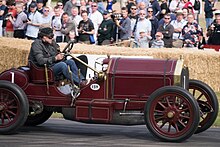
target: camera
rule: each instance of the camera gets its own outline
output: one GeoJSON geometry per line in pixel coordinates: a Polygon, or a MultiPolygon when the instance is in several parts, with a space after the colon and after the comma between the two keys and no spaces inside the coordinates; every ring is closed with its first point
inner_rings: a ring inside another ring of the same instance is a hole
{"type": "Polygon", "coordinates": [[[13,14],[9,13],[5,15],[7,16],[5,17],[8,17],[13,16],[11,15],[13,14]]]}
{"type": "Polygon", "coordinates": [[[120,13],[114,13],[110,15],[112,16],[111,17],[113,21],[116,20],[121,20],[122,18],[122,14],[120,13]]]}

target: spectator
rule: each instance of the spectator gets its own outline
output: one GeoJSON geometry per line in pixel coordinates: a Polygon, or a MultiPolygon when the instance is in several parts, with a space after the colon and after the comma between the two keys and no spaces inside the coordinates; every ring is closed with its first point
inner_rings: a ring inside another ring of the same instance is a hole
{"type": "Polygon", "coordinates": [[[170,14],[167,14],[165,15],[163,21],[164,19],[164,24],[160,25],[158,29],[158,32],[161,32],[163,35],[164,47],[168,48],[172,48],[173,44],[173,39],[174,27],[170,24],[171,18],[170,14]]]}
{"type": "Polygon", "coordinates": [[[3,3],[4,0],[0,0],[0,37],[2,37],[3,33],[2,24],[3,26],[3,15],[5,11],[6,7],[3,3]]]}
{"type": "MultiPolygon", "coordinates": [[[[80,0],[80,13],[82,10],[86,10],[89,14],[90,12],[90,5],[87,5],[86,0],[80,0]]],[[[81,13],[80,14],[81,16],[81,13]]]]}
{"type": "Polygon", "coordinates": [[[79,15],[78,10],[79,9],[75,6],[74,6],[71,11],[71,15],[72,13],[71,18],[71,19],[75,21],[76,29],[76,30],[75,33],[76,31],[75,37],[77,41],[78,39],[78,31],[77,30],[79,23],[82,19],[83,18],[79,15]]]}
{"type": "Polygon", "coordinates": [[[44,6],[43,8],[44,5],[43,0],[39,0],[35,1],[37,2],[37,11],[42,14],[43,14],[43,10],[44,6]]]}
{"type": "Polygon", "coordinates": [[[183,14],[183,19],[187,21],[187,16],[189,13],[188,9],[187,8],[183,8],[182,10],[183,14]]]}
{"type": "Polygon", "coordinates": [[[152,38],[149,34],[150,33],[146,33],[145,30],[141,30],[140,33],[138,40],[138,47],[143,48],[149,48],[149,43],[152,38]]]}
{"type": "Polygon", "coordinates": [[[70,40],[74,40],[75,36],[76,27],[75,22],[71,19],[69,18],[68,13],[64,12],[62,15],[62,22],[61,20],[62,24],[61,33],[64,34],[64,42],[69,42],[70,40]]]}
{"type": "Polygon", "coordinates": [[[130,43],[127,41],[130,40],[131,34],[131,21],[129,17],[128,16],[128,11],[126,7],[122,7],[121,13],[122,15],[122,19],[119,23],[119,20],[115,20],[115,22],[118,28],[119,32],[120,40],[125,43],[122,44],[127,47],[128,47],[130,43]]]}
{"type": "Polygon", "coordinates": [[[112,37],[112,33],[114,32],[113,27],[114,29],[114,23],[111,18],[110,15],[111,14],[107,11],[106,10],[103,14],[103,18],[104,18],[98,29],[98,45],[107,45],[111,43],[112,37]]]}
{"type": "Polygon", "coordinates": [[[62,14],[64,13],[63,6],[64,8],[62,1],[57,1],[56,7],[57,5],[61,11],[61,15],[62,14]]]}
{"type": "Polygon", "coordinates": [[[71,10],[71,19],[75,21],[76,27],[80,24],[79,23],[82,19],[83,18],[79,15],[78,8],[77,7],[73,7],[71,10]]]}
{"type": "Polygon", "coordinates": [[[175,13],[177,11],[182,9],[185,4],[181,1],[183,0],[172,0],[169,6],[169,9],[171,13],[175,13]]]}
{"type": "Polygon", "coordinates": [[[54,31],[54,35],[56,36],[54,36],[57,43],[63,42],[63,37],[61,31],[62,26],[61,19],[62,16],[60,8],[57,6],[55,6],[54,9],[54,16],[52,18],[52,23],[51,23],[53,31],[54,31]]]}
{"type": "Polygon", "coordinates": [[[136,0],[136,3],[138,7],[142,1],[143,2],[147,8],[149,5],[149,0],[136,0]]]}
{"type": "Polygon", "coordinates": [[[205,1],[205,5],[204,9],[205,13],[206,27],[207,29],[209,26],[209,24],[210,26],[213,21],[213,11],[217,10],[216,9],[215,7],[214,9],[214,1],[212,0],[207,0],[205,1]]]}
{"type": "Polygon", "coordinates": [[[88,14],[88,11],[86,6],[80,6],[80,10],[79,15],[81,15],[83,11],[87,11],[88,14]]]}
{"type": "Polygon", "coordinates": [[[194,0],[194,3],[191,1],[193,5],[195,18],[198,23],[199,23],[199,14],[201,13],[202,9],[201,10],[202,6],[202,0],[194,0]]]}
{"type": "Polygon", "coordinates": [[[94,26],[95,31],[94,38],[95,42],[97,39],[97,34],[99,26],[102,22],[103,20],[103,16],[105,15],[101,16],[103,15],[96,9],[98,9],[97,4],[98,3],[93,2],[91,5],[92,12],[89,14],[89,17],[92,22],[94,26]]]}
{"type": "Polygon", "coordinates": [[[131,12],[129,16],[129,17],[131,21],[131,36],[134,37],[134,33],[136,29],[136,25],[138,20],[137,10],[137,6],[136,5],[132,5],[130,11],[131,9],[131,12]]]}
{"type": "Polygon", "coordinates": [[[183,46],[183,42],[182,41],[183,39],[182,34],[182,30],[185,25],[186,25],[187,21],[186,22],[183,18],[183,14],[181,10],[178,10],[176,14],[176,20],[172,20],[171,23],[171,24],[174,28],[173,39],[173,47],[179,48],[183,46]]]}
{"type": "Polygon", "coordinates": [[[10,18],[14,18],[17,14],[16,8],[15,7],[15,3],[13,2],[7,2],[8,9],[8,13],[7,13],[5,18],[6,20],[6,35],[5,33],[6,37],[12,37],[14,36],[14,32],[13,25],[9,18],[12,17],[10,18]]]}
{"type": "Polygon", "coordinates": [[[63,5],[65,6],[66,2],[70,1],[68,0],[62,0],[63,5]]]}
{"type": "Polygon", "coordinates": [[[145,30],[146,35],[151,35],[151,23],[148,19],[144,18],[146,17],[146,12],[144,10],[140,10],[139,14],[139,18],[137,23],[136,25],[135,38],[135,42],[138,42],[139,37],[140,33],[141,30],[145,30]]]}
{"type": "Polygon", "coordinates": [[[98,11],[102,14],[102,13],[106,10],[104,5],[102,1],[103,0],[97,0],[98,11]]]}
{"type": "Polygon", "coordinates": [[[82,11],[81,17],[82,15],[83,20],[81,20],[78,27],[79,41],[81,43],[90,44],[95,43],[91,41],[93,40],[90,41],[90,36],[93,37],[95,36],[93,36],[95,32],[94,30],[94,26],[92,22],[88,17],[88,12],[86,11],[82,11]]]}
{"type": "Polygon", "coordinates": [[[107,4],[106,9],[107,11],[111,11],[112,13],[113,9],[112,8],[113,4],[113,0],[107,0],[107,4]]]}
{"type": "Polygon", "coordinates": [[[195,22],[194,15],[190,13],[189,13],[187,17],[188,22],[187,23],[183,28],[182,33],[183,35],[184,47],[197,47],[199,44],[200,40],[202,40],[202,36],[203,36],[201,27],[195,22]]]}
{"type": "Polygon", "coordinates": [[[50,8],[46,6],[45,6],[43,10],[42,21],[42,23],[40,27],[42,28],[45,27],[51,27],[51,23],[52,17],[50,14],[50,8]]]}
{"type": "Polygon", "coordinates": [[[153,10],[150,6],[148,9],[147,19],[151,22],[151,29],[152,27],[151,31],[151,35],[152,39],[155,39],[155,35],[157,31],[158,27],[158,19],[154,16],[153,15],[153,10]]]}
{"type": "Polygon", "coordinates": [[[211,24],[208,31],[207,36],[209,37],[208,40],[208,44],[215,45],[220,45],[220,38],[219,40],[220,36],[220,14],[215,14],[215,18],[214,23],[211,24]]]}
{"type": "Polygon", "coordinates": [[[41,26],[42,21],[42,17],[41,12],[40,14],[37,10],[37,6],[35,2],[32,2],[30,5],[30,11],[27,23],[26,35],[27,39],[36,39],[38,36],[39,27],[41,26]]]}
{"type": "Polygon", "coordinates": [[[164,41],[162,40],[163,38],[163,34],[161,32],[157,32],[155,36],[156,38],[152,43],[151,49],[152,48],[163,48],[164,46],[164,41]]]}
{"type": "Polygon", "coordinates": [[[17,17],[15,18],[9,17],[9,18],[13,25],[14,29],[14,36],[15,38],[19,38],[24,39],[25,37],[25,30],[27,23],[26,24],[27,20],[27,16],[23,10],[23,3],[16,3],[17,17]]]}
{"type": "MultiPolygon", "coordinates": [[[[64,12],[67,12],[70,17],[71,15],[71,11],[73,7],[78,7],[76,5],[76,0],[69,0],[69,2],[68,0],[64,6],[64,10],[63,8],[64,12]]],[[[78,9],[79,8],[77,8],[77,9],[78,9]]]]}
{"type": "Polygon", "coordinates": [[[169,13],[170,12],[167,4],[167,0],[161,0],[161,6],[160,4],[161,12],[158,16],[158,18],[159,20],[163,18],[165,14],[169,13]]]}
{"type": "Polygon", "coordinates": [[[128,14],[132,13],[131,12],[131,8],[133,5],[137,5],[136,4],[135,0],[128,0],[128,4],[126,6],[128,10],[128,14]]]}
{"type": "Polygon", "coordinates": [[[153,11],[153,15],[156,17],[158,17],[161,11],[160,5],[159,4],[157,0],[150,0],[149,8],[150,7],[152,7],[153,11]]]}
{"type": "Polygon", "coordinates": [[[145,2],[141,2],[138,4],[138,8],[137,13],[141,12],[139,11],[141,10],[145,10],[143,11],[147,12],[147,6],[145,2]]]}

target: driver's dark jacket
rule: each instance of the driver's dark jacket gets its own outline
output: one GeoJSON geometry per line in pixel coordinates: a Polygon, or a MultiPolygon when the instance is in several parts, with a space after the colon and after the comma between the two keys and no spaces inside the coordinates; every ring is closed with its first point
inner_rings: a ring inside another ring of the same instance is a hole
{"type": "Polygon", "coordinates": [[[40,66],[44,66],[45,63],[47,66],[51,66],[56,63],[55,57],[59,52],[59,47],[54,41],[51,46],[51,44],[45,43],[40,39],[37,39],[32,43],[31,48],[29,55],[28,60],[31,60],[35,65],[40,66]]]}

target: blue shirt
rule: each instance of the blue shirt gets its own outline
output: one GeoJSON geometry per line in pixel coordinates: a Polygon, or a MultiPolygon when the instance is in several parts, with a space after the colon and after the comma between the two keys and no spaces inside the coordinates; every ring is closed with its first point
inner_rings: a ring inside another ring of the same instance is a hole
{"type": "MultiPolygon", "coordinates": [[[[1,5],[0,7],[0,11],[3,11],[1,10],[5,11],[6,7],[5,5],[1,5]]],[[[0,20],[3,20],[3,16],[0,16],[0,20]]]]}

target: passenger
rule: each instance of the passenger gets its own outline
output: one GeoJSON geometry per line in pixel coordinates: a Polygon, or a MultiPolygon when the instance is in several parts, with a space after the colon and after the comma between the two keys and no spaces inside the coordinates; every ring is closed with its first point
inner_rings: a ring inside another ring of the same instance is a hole
{"type": "Polygon", "coordinates": [[[43,28],[40,30],[38,39],[37,39],[32,43],[30,53],[28,59],[38,66],[44,66],[45,64],[50,67],[53,71],[55,76],[60,76],[58,75],[63,74],[67,79],[72,80],[73,80],[75,84],[83,86],[86,85],[87,81],[86,81],[84,76],[81,74],[79,79],[78,73],[78,69],[74,60],[64,60],[64,55],[59,51],[59,47],[53,39],[54,36],[53,31],[51,28],[47,27],[48,28],[43,28]],[[72,77],[70,77],[70,73],[69,72],[68,67],[69,65],[71,72],[72,70],[72,77]]]}

